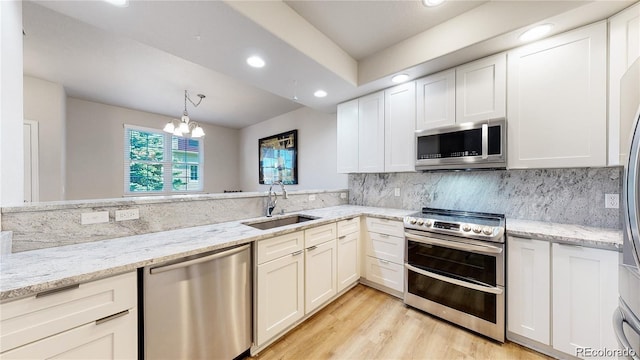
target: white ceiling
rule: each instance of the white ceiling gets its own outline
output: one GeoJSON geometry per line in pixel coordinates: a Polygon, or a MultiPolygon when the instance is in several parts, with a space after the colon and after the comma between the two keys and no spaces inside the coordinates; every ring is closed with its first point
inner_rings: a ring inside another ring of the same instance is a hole
{"type": "Polygon", "coordinates": [[[183,111],[183,90],[208,95],[196,110],[189,104],[189,114],[196,120],[240,129],[295,109],[303,105],[325,112],[334,112],[337,103],[390,86],[389,76],[399,71],[407,72],[414,78],[519,45],[517,35],[530,24],[553,20],[555,33],[608,17],[634,1],[451,1],[435,8],[425,8],[417,1],[256,1],[131,1],[127,8],[119,8],[101,1],[23,1],[25,74],[61,83],[70,96],[176,117],[183,111]],[[249,68],[244,61],[250,54],[260,54],[268,64],[262,69],[249,68]],[[314,98],[311,94],[320,87],[330,94],[324,99],[314,98]],[[295,94],[297,102],[290,100],[295,94]]]}
{"type": "Polygon", "coordinates": [[[355,59],[360,60],[401,41],[431,28],[450,19],[487,2],[482,0],[476,0],[464,1],[460,0],[446,2],[436,7],[424,7],[420,1],[298,1],[285,1],[285,3],[332,40],[355,59]]]}

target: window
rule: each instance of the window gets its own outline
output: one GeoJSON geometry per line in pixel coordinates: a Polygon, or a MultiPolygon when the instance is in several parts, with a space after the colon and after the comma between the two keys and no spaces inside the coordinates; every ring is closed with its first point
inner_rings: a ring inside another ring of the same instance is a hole
{"type": "Polygon", "coordinates": [[[150,129],[125,125],[125,176],[124,180],[125,188],[125,194],[160,194],[183,193],[197,191],[202,191],[202,140],[174,136],[160,130],[150,129]]]}

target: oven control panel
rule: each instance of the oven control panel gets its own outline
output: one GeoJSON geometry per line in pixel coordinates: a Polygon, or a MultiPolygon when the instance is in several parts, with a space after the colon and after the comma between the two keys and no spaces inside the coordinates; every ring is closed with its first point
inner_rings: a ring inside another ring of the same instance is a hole
{"type": "Polygon", "coordinates": [[[498,227],[468,223],[455,222],[451,222],[421,218],[412,216],[408,216],[404,218],[405,228],[426,231],[430,231],[458,236],[470,237],[474,238],[491,240],[502,237],[504,230],[502,227],[498,227]]]}

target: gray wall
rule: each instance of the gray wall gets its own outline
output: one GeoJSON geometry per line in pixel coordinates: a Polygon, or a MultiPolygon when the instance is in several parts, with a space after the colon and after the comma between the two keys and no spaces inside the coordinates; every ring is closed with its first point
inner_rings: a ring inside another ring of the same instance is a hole
{"type": "Polygon", "coordinates": [[[239,174],[243,191],[266,191],[269,187],[258,184],[258,139],[295,129],[298,129],[298,185],[287,185],[291,190],[340,189],[346,188],[348,183],[348,175],[336,173],[337,145],[337,129],[336,114],[326,114],[307,107],[301,108],[245,128],[240,130],[240,159],[242,159],[242,166],[239,174]]]}
{"type": "Polygon", "coordinates": [[[419,210],[424,206],[439,208],[486,212],[503,213],[509,218],[574,224],[610,228],[622,228],[618,209],[604,209],[604,193],[621,194],[622,167],[612,168],[588,168],[481,171],[456,172],[450,171],[411,173],[371,174],[350,174],[349,179],[350,204],[419,210]],[[401,197],[394,196],[394,188],[401,188],[401,197]]]}
{"type": "MultiPolygon", "coordinates": [[[[73,98],[67,98],[67,200],[113,198],[123,197],[124,191],[124,153],[124,124],[158,129],[162,129],[171,118],[166,116],[73,98]]],[[[204,143],[204,193],[216,193],[238,188],[238,148],[239,130],[205,124],[201,124],[205,132],[204,143]]]]}
{"type": "Polygon", "coordinates": [[[65,199],[65,164],[66,156],[65,151],[66,107],[66,94],[62,85],[44,80],[24,75],[24,119],[38,121],[39,141],[39,201],[56,201],[65,199]]]}

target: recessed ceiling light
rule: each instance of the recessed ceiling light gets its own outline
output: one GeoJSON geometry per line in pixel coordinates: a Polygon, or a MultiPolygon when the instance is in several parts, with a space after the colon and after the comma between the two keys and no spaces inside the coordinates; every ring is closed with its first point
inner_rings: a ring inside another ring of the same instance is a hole
{"type": "Polygon", "coordinates": [[[409,75],[405,74],[399,74],[392,77],[391,81],[395,83],[401,83],[406,81],[409,79],[409,75]]]}
{"type": "Polygon", "coordinates": [[[529,41],[538,39],[549,33],[553,26],[553,24],[543,24],[534,27],[526,31],[519,36],[519,40],[524,41],[529,41]]]}
{"type": "Polygon", "coordinates": [[[127,7],[129,4],[128,0],[103,0],[113,5],[120,7],[127,7]]]}
{"type": "Polygon", "coordinates": [[[255,68],[261,68],[265,66],[265,62],[261,57],[257,56],[252,56],[246,59],[247,64],[255,68]]]}
{"type": "Polygon", "coordinates": [[[422,0],[423,5],[428,7],[432,7],[437,6],[443,3],[446,0],[422,0]]]}
{"type": "Polygon", "coordinates": [[[317,90],[316,92],[315,90],[314,96],[319,98],[323,98],[327,96],[327,92],[323,90],[317,90]]]}

